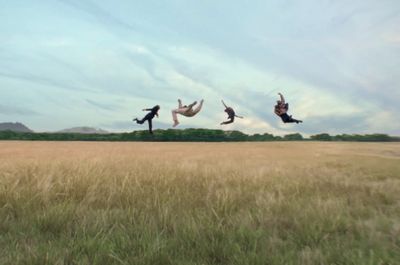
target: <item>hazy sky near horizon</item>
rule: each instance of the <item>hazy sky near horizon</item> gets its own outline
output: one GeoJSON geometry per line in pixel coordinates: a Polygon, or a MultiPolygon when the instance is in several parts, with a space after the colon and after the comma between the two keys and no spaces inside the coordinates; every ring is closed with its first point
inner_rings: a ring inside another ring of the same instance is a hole
{"type": "Polygon", "coordinates": [[[285,134],[295,132],[310,134],[325,132],[332,133],[373,133],[378,132],[400,135],[400,0],[334,0],[214,1],[152,0],[147,1],[41,0],[20,0],[16,1],[0,1],[0,122],[19,121],[36,131],[53,131],[76,126],[91,126],[113,131],[127,131],[147,128],[132,123],[132,118],[145,115],[140,109],[161,105],[160,118],[154,120],[154,128],[170,128],[172,123],[171,109],[176,108],[178,97],[187,103],[205,98],[203,111],[193,118],[180,117],[182,128],[191,127],[222,128],[228,130],[236,129],[251,133],[264,133],[285,134]],[[282,124],[273,111],[278,92],[282,92],[290,105],[289,115],[305,120],[303,124],[282,124]],[[222,127],[218,124],[226,118],[221,99],[246,118],[231,125],[222,127]]]}

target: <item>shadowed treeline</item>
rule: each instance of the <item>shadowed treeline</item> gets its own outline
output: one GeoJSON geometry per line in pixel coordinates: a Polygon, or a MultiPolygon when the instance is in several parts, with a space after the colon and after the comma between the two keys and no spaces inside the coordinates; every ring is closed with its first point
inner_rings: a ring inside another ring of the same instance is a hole
{"type": "Polygon", "coordinates": [[[166,130],[155,130],[154,135],[150,135],[147,131],[135,131],[128,133],[92,134],[70,133],[25,133],[9,131],[0,131],[0,140],[31,140],[54,141],[158,141],[162,142],[175,141],[193,142],[197,141],[212,142],[220,142],[229,141],[233,142],[250,141],[348,141],[381,142],[393,142],[400,141],[400,137],[395,137],[384,134],[369,134],[365,135],[355,134],[350,135],[346,134],[332,136],[326,133],[313,135],[308,138],[304,138],[301,134],[297,133],[280,136],[275,136],[269,133],[248,135],[239,131],[229,131],[206,129],[190,129],[178,130],[168,129],[166,130]]]}

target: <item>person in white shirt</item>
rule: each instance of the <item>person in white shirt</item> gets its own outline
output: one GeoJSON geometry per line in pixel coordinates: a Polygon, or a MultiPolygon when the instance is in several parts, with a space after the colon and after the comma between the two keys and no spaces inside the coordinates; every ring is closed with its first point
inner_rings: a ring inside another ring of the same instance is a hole
{"type": "Polygon", "coordinates": [[[202,99],[195,109],[194,107],[197,103],[197,101],[196,101],[189,105],[182,105],[182,103],[180,99],[178,99],[178,108],[173,110],[172,111],[173,122],[174,121],[173,127],[176,127],[179,123],[178,119],[177,114],[180,114],[186,117],[192,117],[196,115],[201,109],[203,105],[204,100],[202,99]]]}

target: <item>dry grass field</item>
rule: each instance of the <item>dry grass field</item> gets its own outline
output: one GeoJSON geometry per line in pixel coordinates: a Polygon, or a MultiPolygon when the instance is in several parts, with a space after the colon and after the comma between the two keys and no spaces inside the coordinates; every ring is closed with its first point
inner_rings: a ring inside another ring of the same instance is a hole
{"type": "Polygon", "coordinates": [[[400,264],[400,143],[333,143],[299,142],[243,143],[121,143],[87,142],[0,142],[0,264],[229,264],[400,264]]]}

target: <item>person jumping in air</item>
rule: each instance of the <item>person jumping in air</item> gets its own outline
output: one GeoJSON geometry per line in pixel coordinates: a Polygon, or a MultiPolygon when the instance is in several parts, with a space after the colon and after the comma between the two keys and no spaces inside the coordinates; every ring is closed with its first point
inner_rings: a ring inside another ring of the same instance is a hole
{"type": "Polygon", "coordinates": [[[292,116],[287,114],[287,112],[289,108],[289,104],[285,102],[285,100],[282,94],[280,93],[277,94],[280,96],[280,100],[277,101],[277,105],[275,105],[275,109],[274,110],[275,114],[279,116],[285,124],[286,123],[303,123],[301,122],[303,121],[292,118],[292,116]]]}
{"type": "Polygon", "coordinates": [[[186,117],[192,117],[196,115],[201,110],[204,100],[202,99],[196,108],[193,109],[193,108],[197,103],[197,101],[196,101],[189,105],[182,105],[182,103],[180,99],[178,99],[178,109],[176,109],[172,110],[172,114],[173,120],[174,122],[173,127],[176,127],[179,123],[177,116],[177,114],[180,114],[186,117]]]}
{"type": "Polygon", "coordinates": [[[224,105],[225,109],[224,111],[228,114],[228,121],[223,122],[219,125],[224,125],[229,124],[234,122],[235,117],[241,118],[241,119],[244,117],[236,115],[234,110],[230,107],[229,107],[225,104],[223,100],[221,100],[223,105],[224,105]]]}
{"type": "Polygon", "coordinates": [[[149,129],[149,133],[152,134],[153,134],[152,127],[152,120],[156,115],[158,119],[158,111],[160,110],[160,106],[158,105],[157,105],[152,108],[147,109],[143,109],[143,111],[151,111],[147,114],[146,114],[144,118],[140,120],[136,118],[132,120],[134,121],[138,124],[142,124],[146,121],[148,121],[149,129]]]}

